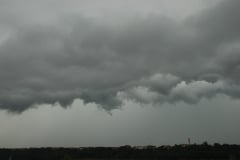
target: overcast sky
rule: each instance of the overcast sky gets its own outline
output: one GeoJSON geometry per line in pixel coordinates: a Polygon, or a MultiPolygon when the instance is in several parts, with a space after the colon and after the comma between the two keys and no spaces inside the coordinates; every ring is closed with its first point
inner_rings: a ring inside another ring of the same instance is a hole
{"type": "Polygon", "coordinates": [[[143,145],[152,144],[157,145],[186,143],[188,137],[192,138],[193,142],[200,143],[204,141],[224,143],[235,143],[240,144],[240,126],[238,126],[240,109],[240,23],[239,14],[240,0],[234,0],[130,0],[126,1],[108,0],[0,0],[0,131],[0,147],[57,146],[95,146],[143,145]]]}

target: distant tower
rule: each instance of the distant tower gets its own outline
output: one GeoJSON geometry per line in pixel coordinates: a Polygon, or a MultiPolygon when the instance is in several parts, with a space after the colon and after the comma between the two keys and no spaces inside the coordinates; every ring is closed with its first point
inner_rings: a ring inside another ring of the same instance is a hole
{"type": "Polygon", "coordinates": [[[191,142],[190,138],[188,138],[188,139],[188,143],[190,146],[191,142]]]}

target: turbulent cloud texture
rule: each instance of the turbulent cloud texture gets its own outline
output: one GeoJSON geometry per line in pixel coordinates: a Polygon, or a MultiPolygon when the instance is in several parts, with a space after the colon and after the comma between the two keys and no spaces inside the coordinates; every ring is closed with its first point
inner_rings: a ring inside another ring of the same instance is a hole
{"type": "Polygon", "coordinates": [[[69,10],[68,5],[63,9],[59,4],[67,2],[63,1],[58,2],[47,0],[42,2],[36,1],[28,1],[0,0],[0,74],[1,78],[0,89],[0,108],[15,112],[20,112],[38,104],[50,104],[59,103],[63,106],[70,105],[76,97],[83,99],[85,103],[95,103],[107,110],[118,108],[124,100],[130,99],[142,103],[160,104],[165,103],[176,103],[180,101],[195,103],[204,98],[210,98],[220,94],[228,95],[234,98],[239,98],[240,94],[240,39],[240,24],[239,13],[240,1],[236,0],[223,1],[185,19],[178,21],[160,14],[132,14],[128,12],[123,16],[110,15],[92,16],[86,15],[84,11],[69,10]]]}

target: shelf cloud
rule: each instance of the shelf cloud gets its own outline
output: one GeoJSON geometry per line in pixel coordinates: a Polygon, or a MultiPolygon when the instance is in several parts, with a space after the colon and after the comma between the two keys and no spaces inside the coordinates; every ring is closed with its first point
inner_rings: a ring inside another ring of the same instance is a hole
{"type": "MultiPolygon", "coordinates": [[[[58,103],[65,107],[69,105],[76,99],[81,99],[86,103],[94,103],[108,111],[119,108],[125,100],[133,100],[143,104],[177,103],[181,101],[188,103],[196,103],[203,98],[212,98],[219,94],[227,95],[233,98],[240,98],[240,34],[239,30],[240,26],[239,13],[240,1],[236,0],[222,1],[180,20],[158,13],[148,13],[136,10],[132,11],[128,10],[124,15],[109,9],[109,14],[96,15],[92,10],[88,15],[83,6],[78,10],[73,6],[65,5],[65,1],[44,0],[43,2],[28,1],[0,0],[0,73],[1,77],[0,90],[0,108],[13,112],[20,112],[40,104],[53,104],[58,103]]],[[[82,0],[83,4],[88,3],[82,0]]],[[[105,5],[109,2],[104,1],[105,5]]]]}

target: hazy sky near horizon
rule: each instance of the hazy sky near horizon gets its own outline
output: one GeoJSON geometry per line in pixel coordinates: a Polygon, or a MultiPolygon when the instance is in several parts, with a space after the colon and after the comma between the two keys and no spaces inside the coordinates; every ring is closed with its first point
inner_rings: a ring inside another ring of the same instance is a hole
{"type": "Polygon", "coordinates": [[[240,126],[238,126],[240,109],[240,24],[239,13],[240,1],[236,0],[130,0],[126,1],[106,0],[0,0],[0,143],[0,147],[83,146],[117,146],[126,144],[135,145],[143,145],[152,144],[156,145],[182,143],[186,143],[188,137],[192,138],[193,142],[202,143],[203,141],[240,144],[240,126]]]}

